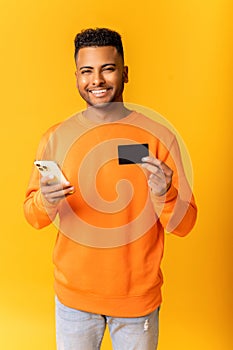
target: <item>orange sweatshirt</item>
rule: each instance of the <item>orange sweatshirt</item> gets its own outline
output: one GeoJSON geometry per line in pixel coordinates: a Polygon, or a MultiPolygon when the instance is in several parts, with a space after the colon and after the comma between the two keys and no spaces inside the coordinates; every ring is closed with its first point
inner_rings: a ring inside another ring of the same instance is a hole
{"type": "Polygon", "coordinates": [[[67,197],[57,205],[52,205],[43,198],[39,187],[40,176],[38,170],[33,167],[24,205],[25,216],[32,226],[39,229],[48,225],[57,218],[54,224],[58,226],[58,234],[54,250],[53,259],[55,267],[55,291],[60,301],[67,306],[90,312],[120,317],[136,317],[146,315],[161,304],[161,288],[163,279],[160,267],[164,246],[164,229],[182,237],[191,230],[195,222],[197,210],[191,190],[185,176],[177,141],[172,132],[162,125],[139,113],[132,111],[128,116],[116,122],[100,124],[96,124],[87,119],[80,113],[49,129],[43,137],[39,146],[36,159],[54,160],[58,163],[66,177],[75,188],[75,193],[67,197]],[[119,165],[117,145],[148,142],[150,154],[166,163],[174,171],[172,185],[166,195],[158,197],[152,194],[148,186],[149,173],[138,164],[119,165]]]}

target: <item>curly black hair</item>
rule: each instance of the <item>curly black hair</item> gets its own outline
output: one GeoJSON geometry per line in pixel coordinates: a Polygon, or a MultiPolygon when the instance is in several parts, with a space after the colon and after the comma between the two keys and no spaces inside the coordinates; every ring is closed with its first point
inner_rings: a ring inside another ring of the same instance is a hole
{"type": "Polygon", "coordinates": [[[122,56],[123,62],[124,60],[124,54],[122,42],[120,34],[115,31],[111,30],[107,28],[96,28],[94,29],[91,28],[83,30],[81,32],[77,34],[74,41],[75,47],[75,58],[76,60],[79,49],[86,47],[92,47],[111,46],[115,47],[120,55],[122,56]]]}

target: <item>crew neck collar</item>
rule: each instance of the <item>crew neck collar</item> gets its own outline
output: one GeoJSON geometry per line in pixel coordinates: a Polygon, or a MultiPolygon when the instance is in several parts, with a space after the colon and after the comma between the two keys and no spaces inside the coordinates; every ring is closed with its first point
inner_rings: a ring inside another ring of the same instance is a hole
{"type": "Polygon", "coordinates": [[[132,121],[136,116],[136,112],[134,110],[130,110],[132,111],[126,116],[118,120],[110,122],[95,122],[89,119],[84,116],[83,112],[78,113],[77,116],[78,119],[82,124],[90,127],[91,126],[98,126],[110,124],[127,123],[132,121]]]}

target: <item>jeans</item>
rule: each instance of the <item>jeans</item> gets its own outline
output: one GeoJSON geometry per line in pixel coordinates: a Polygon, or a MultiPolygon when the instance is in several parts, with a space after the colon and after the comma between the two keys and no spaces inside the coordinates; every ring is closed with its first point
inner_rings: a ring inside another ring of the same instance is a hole
{"type": "Polygon", "coordinates": [[[108,325],[113,347],[114,350],[156,350],[158,339],[158,328],[159,308],[148,315],[136,318],[125,318],[113,317],[85,312],[70,308],[64,305],[56,298],[56,332],[57,350],[99,350],[100,348],[106,327],[108,325]]]}

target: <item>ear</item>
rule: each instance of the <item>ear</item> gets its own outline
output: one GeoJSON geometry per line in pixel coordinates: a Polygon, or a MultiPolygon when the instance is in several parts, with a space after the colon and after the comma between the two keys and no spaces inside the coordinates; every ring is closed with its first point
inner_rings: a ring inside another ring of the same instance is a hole
{"type": "Polygon", "coordinates": [[[124,66],[123,73],[123,77],[124,83],[128,83],[128,66],[124,66]]]}

